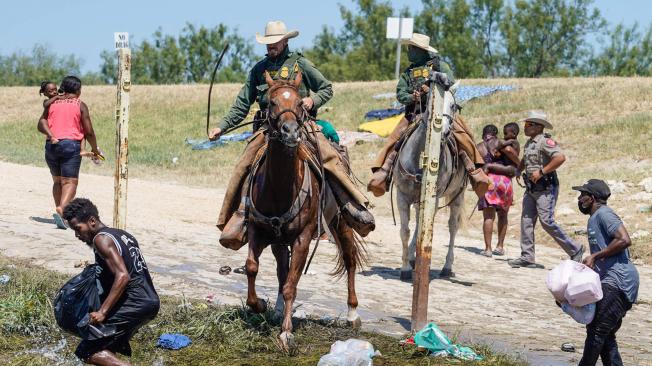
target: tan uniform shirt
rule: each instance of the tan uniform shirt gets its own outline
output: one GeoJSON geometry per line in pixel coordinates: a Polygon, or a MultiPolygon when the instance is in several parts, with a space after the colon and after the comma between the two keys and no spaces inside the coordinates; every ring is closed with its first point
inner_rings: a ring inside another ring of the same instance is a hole
{"type": "Polygon", "coordinates": [[[548,164],[554,155],[561,152],[561,150],[556,142],[547,134],[542,133],[528,140],[525,145],[523,158],[524,160],[525,172],[529,175],[538,170],[541,169],[548,164]]]}

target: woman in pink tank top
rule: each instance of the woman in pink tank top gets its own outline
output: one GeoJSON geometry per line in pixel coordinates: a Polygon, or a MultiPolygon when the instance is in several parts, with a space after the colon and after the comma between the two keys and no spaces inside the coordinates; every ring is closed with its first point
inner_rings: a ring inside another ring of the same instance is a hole
{"type": "Polygon", "coordinates": [[[78,183],[78,179],[81,162],[81,143],[85,138],[91,146],[93,155],[103,158],[97,146],[95,135],[87,106],[79,98],[81,91],[81,80],[74,76],[66,76],[60,85],[64,95],[53,97],[44,103],[44,111],[39,121],[38,130],[47,136],[45,147],[45,158],[53,179],[53,196],[57,210],[53,215],[57,228],[67,229],[62,217],[63,209],[75,196],[78,183]]]}

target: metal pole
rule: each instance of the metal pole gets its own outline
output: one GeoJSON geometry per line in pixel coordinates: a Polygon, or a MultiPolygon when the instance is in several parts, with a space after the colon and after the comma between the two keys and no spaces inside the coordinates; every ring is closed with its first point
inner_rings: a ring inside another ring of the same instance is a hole
{"type": "Polygon", "coordinates": [[[402,27],[402,18],[399,17],[399,28],[397,44],[397,53],[396,60],[395,73],[395,77],[398,81],[400,70],[400,65],[401,47],[402,27]]]}
{"type": "Polygon", "coordinates": [[[411,325],[412,331],[421,330],[428,322],[428,301],[430,277],[430,269],[434,220],[437,209],[437,181],[439,166],[443,112],[444,91],[442,87],[433,81],[430,85],[426,120],[428,124],[425,147],[421,160],[423,171],[419,211],[419,222],[416,253],[415,274],[413,285],[412,320],[411,325]]]}
{"type": "Polygon", "coordinates": [[[119,48],[118,53],[119,60],[118,65],[117,92],[116,113],[116,164],[114,188],[114,200],[113,223],[114,227],[122,230],[126,229],[127,201],[128,165],[128,136],[129,114],[130,94],[131,80],[130,76],[131,66],[131,52],[129,48],[119,48]]]}

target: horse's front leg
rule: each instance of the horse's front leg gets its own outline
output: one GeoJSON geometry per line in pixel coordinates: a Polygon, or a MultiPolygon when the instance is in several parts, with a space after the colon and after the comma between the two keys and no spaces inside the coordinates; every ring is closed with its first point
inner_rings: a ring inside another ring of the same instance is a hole
{"type": "Polygon", "coordinates": [[[413,206],[415,209],[415,229],[412,236],[408,249],[408,259],[412,269],[416,268],[415,267],[416,257],[417,237],[419,234],[420,220],[420,216],[419,212],[420,208],[420,204],[416,202],[413,206]]]}
{"type": "Polygon", "coordinates": [[[305,228],[293,244],[291,249],[292,257],[288,274],[284,285],[282,291],[284,302],[283,320],[281,328],[282,332],[279,336],[282,345],[287,352],[294,346],[292,331],[292,313],[294,300],[296,299],[297,287],[299,281],[307,259],[310,244],[316,225],[312,224],[305,228]]]}
{"type": "Polygon", "coordinates": [[[406,195],[399,190],[397,196],[397,206],[400,217],[400,237],[402,244],[402,265],[400,271],[400,280],[410,280],[412,277],[412,267],[409,260],[409,247],[410,233],[409,224],[411,212],[410,211],[410,204],[406,195]]]}
{"type": "Polygon", "coordinates": [[[276,303],[275,306],[275,314],[279,316],[283,315],[284,306],[283,289],[286,282],[289,270],[289,263],[290,259],[288,246],[284,245],[272,245],[272,251],[276,259],[277,265],[277,277],[279,285],[276,303]]]}
{"type": "Polygon", "coordinates": [[[448,222],[449,230],[449,245],[445,263],[443,268],[440,273],[440,277],[453,277],[454,273],[452,267],[454,260],[454,247],[456,235],[461,222],[462,208],[464,200],[464,192],[462,191],[453,201],[450,206],[450,214],[448,222]]]}
{"type": "Polygon", "coordinates": [[[254,313],[263,313],[266,309],[266,305],[265,301],[258,298],[256,293],[255,282],[259,267],[259,257],[265,245],[261,241],[260,236],[256,234],[255,229],[252,224],[249,229],[249,248],[245,266],[248,282],[248,289],[247,304],[254,313]]]}

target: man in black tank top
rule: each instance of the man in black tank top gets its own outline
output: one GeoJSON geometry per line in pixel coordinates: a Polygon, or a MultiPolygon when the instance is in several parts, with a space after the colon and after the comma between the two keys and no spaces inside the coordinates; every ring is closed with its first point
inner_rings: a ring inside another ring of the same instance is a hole
{"type": "Polygon", "coordinates": [[[138,329],[156,316],[159,310],[160,302],[137,241],[132,235],[122,230],[107,227],[100,220],[96,206],[88,199],[76,198],[64,208],[64,217],[75,232],[77,238],[85,243],[94,250],[96,263],[102,268],[99,274],[101,308],[97,311],[90,313],[90,324],[103,324],[105,329],[109,329],[108,333],[82,341],[75,351],[76,355],[85,362],[97,365],[123,365],[128,364],[118,358],[115,353],[120,353],[130,357],[131,351],[129,340],[138,329]]]}

